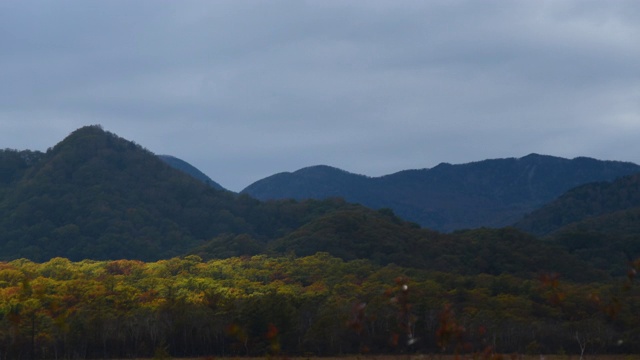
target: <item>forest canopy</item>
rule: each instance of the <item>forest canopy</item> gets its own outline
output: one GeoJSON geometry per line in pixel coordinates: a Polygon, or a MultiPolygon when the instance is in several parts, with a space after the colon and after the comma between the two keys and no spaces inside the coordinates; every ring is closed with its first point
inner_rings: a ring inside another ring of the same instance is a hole
{"type": "Polygon", "coordinates": [[[638,303],[640,293],[635,286],[624,287],[619,284],[579,284],[562,281],[552,275],[538,279],[526,279],[508,275],[459,275],[404,268],[395,265],[379,266],[365,260],[344,261],[323,252],[311,256],[298,258],[257,256],[205,261],[195,255],[147,263],[133,260],[71,262],[63,257],[39,264],[23,259],[0,263],[0,357],[5,358],[96,358],[149,357],[162,352],[173,356],[320,355],[415,352],[430,353],[448,352],[469,353],[491,350],[502,353],[574,353],[579,350],[576,334],[588,341],[588,350],[594,352],[639,352],[638,303]]]}

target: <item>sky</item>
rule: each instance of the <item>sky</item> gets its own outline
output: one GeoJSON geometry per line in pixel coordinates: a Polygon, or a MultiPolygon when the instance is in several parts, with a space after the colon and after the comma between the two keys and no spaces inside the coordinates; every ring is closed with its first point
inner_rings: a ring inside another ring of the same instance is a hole
{"type": "Polygon", "coordinates": [[[519,157],[534,153],[571,158],[580,156],[640,163],[640,1],[540,0],[432,0],[377,0],[169,1],[155,0],[51,1],[0,1],[0,148],[46,150],[81,126],[96,124],[155,153],[172,155],[191,163],[227,189],[237,191],[271,174],[322,164],[369,176],[380,176],[407,169],[431,168],[442,162],[457,164],[496,158],[519,157]]]}

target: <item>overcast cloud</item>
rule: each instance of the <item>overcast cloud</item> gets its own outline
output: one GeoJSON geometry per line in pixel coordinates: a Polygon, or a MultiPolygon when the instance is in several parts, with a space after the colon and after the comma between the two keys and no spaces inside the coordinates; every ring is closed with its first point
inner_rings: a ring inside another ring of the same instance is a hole
{"type": "Polygon", "coordinates": [[[344,1],[158,1],[6,1],[0,2],[0,148],[46,150],[83,125],[97,124],[158,154],[170,154],[186,160],[228,189],[238,191],[265,176],[322,163],[373,177],[411,168],[430,168],[441,162],[462,163],[492,158],[520,157],[533,152],[570,158],[581,156],[640,162],[640,1],[524,1],[344,1]]]}

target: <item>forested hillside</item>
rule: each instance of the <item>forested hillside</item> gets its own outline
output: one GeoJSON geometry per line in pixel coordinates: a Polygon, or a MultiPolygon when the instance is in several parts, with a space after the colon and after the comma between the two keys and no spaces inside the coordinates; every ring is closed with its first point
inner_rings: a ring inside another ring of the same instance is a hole
{"type": "Polygon", "coordinates": [[[25,173],[32,165],[40,160],[44,155],[43,153],[26,150],[21,151],[10,149],[6,149],[4,150],[0,150],[0,201],[2,201],[18,180],[19,181],[25,173]]]}
{"type": "MultiPolygon", "coordinates": [[[[611,182],[602,182],[587,184],[568,191],[556,200],[533,212],[514,225],[518,228],[537,235],[546,235],[567,225],[580,222],[616,212],[627,210],[640,207],[640,174],[626,176],[611,182]]],[[[606,230],[624,232],[625,227],[619,228],[611,228],[606,230]]]]}
{"type": "Polygon", "coordinates": [[[563,247],[596,267],[612,269],[611,274],[623,275],[627,269],[624,264],[640,256],[640,174],[624,177],[612,182],[604,182],[589,184],[573,189],[554,201],[529,215],[514,226],[530,233],[545,236],[550,241],[563,247]],[[618,264],[617,269],[613,269],[612,264],[618,264]]]}
{"type": "Polygon", "coordinates": [[[543,272],[558,272],[570,279],[585,281],[604,278],[624,265],[613,263],[607,266],[585,262],[580,253],[570,253],[556,243],[544,242],[512,229],[488,229],[447,234],[421,228],[396,216],[390,209],[373,210],[338,199],[297,201],[287,200],[261,202],[248,196],[215,189],[167,165],[156,156],[135,143],[123,139],[96,126],[90,126],[75,131],[44,154],[35,152],[4,151],[0,168],[5,169],[0,206],[0,251],[4,260],[27,258],[34,261],[46,261],[55,257],[64,257],[76,261],[87,259],[101,260],[130,259],[153,261],[192,253],[207,259],[268,253],[305,256],[324,251],[346,260],[368,259],[382,265],[394,263],[402,266],[466,274],[485,273],[497,275],[507,272],[524,276],[536,276],[543,272]]]}
{"type": "Polygon", "coordinates": [[[610,181],[622,176],[640,172],[640,166],[632,163],[599,160],[581,157],[571,160],[555,157],[533,154],[520,158],[496,159],[458,165],[441,164],[431,169],[408,170],[376,178],[370,178],[326,166],[316,166],[302,169],[292,173],[281,173],[255,182],[242,191],[261,200],[290,198],[297,199],[324,199],[330,197],[342,197],[348,201],[374,208],[389,208],[403,218],[434,230],[445,231],[482,227],[499,227],[511,224],[526,214],[553,200],[571,188],[587,183],[598,181],[610,181]]]}
{"type": "Polygon", "coordinates": [[[155,260],[183,254],[192,248],[219,235],[228,233],[245,234],[259,241],[265,241],[299,226],[310,218],[342,204],[335,202],[318,202],[271,204],[262,203],[249,197],[217,190],[169,166],[144,148],[95,126],[89,126],[76,131],[44,154],[24,155],[32,153],[5,151],[3,166],[13,176],[5,178],[0,206],[0,250],[4,260],[25,257],[34,260],[47,260],[56,256],[63,256],[73,260],[90,259],[117,259],[121,258],[155,260]]]}

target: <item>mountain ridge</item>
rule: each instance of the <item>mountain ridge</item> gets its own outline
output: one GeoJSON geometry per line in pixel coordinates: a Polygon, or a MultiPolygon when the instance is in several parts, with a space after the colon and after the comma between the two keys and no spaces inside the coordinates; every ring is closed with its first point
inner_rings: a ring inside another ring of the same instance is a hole
{"type": "MultiPolygon", "coordinates": [[[[391,209],[375,210],[337,198],[322,200],[278,200],[262,202],[247,195],[218,190],[167,164],[151,152],[95,125],[76,130],[41,156],[37,155],[29,165],[22,154],[0,152],[0,168],[16,169],[16,175],[0,186],[0,260],[27,259],[41,262],[60,256],[75,261],[86,259],[99,260],[128,259],[151,261],[193,254],[205,259],[247,256],[262,254],[294,256],[324,251],[343,259],[370,259],[380,265],[399,263],[412,267],[459,273],[483,273],[500,274],[507,271],[534,277],[542,271],[562,271],[570,278],[582,281],[607,277],[606,269],[597,269],[554,244],[541,241],[517,230],[487,230],[448,234],[421,228],[396,216],[391,209]],[[526,255],[535,261],[522,262],[513,244],[530,243],[526,255]],[[466,259],[471,256],[477,259],[470,263],[466,259]],[[492,261],[497,255],[502,261],[492,261]]],[[[335,172],[332,168],[315,168],[306,172],[317,170],[335,172]]],[[[352,177],[340,171],[348,181],[352,177]]]]}
{"type": "Polygon", "coordinates": [[[576,186],[595,181],[613,180],[618,177],[640,171],[640,165],[628,162],[599,160],[586,157],[570,159],[532,153],[520,158],[491,159],[456,165],[441,163],[432,168],[403,170],[395,173],[378,177],[370,177],[323,165],[303,168],[297,171],[279,173],[255,182],[241,191],[261,200],[293,198],[299,200],[313,198],[343,197],[348,201],[374,208],[390,208],[403,218],[440,231],[449,231],[484,226],[497,227],[509,225],[523,216],[559,196],[564,192],[576,186]]]}

